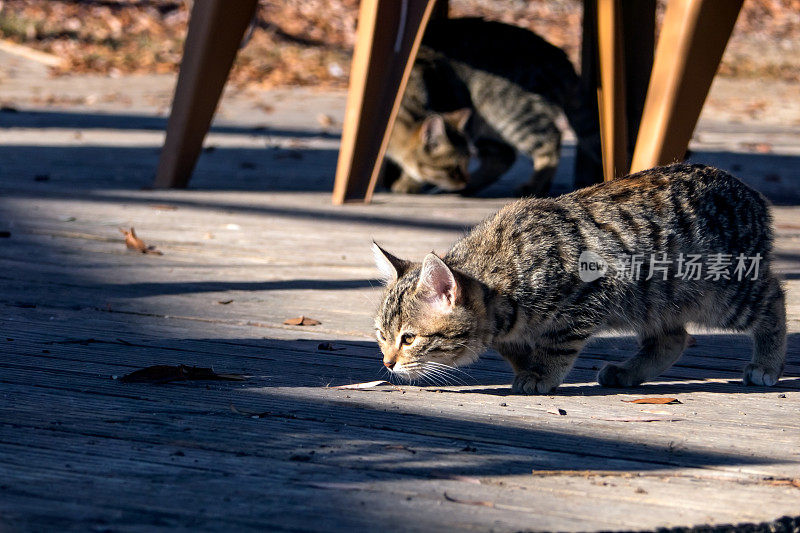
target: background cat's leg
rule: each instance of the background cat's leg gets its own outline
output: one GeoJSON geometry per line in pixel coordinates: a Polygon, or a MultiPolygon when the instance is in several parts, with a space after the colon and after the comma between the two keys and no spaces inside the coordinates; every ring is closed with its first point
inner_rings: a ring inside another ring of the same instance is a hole
{"type": "Polygon", "coordinates": [[[461,195],[471,195],[495,182],[507,171],[513,166],[516,158],[516,150],[510,145],[501,141],[489,138],[479,138],[474,143],[480,163],[479,168],[470,175],[467,187],[461,191],[461,195]]]}
{"type": "Polygon", "coordinates": [[[603,182],[602,166],[602,162],[599,156],[600,151],[599,146],[599,133],[595,138],[579,140],[576,152],[574,172],[574,188],[577,189],[603,182]]]}
{"type": "Polygon", "coordinates": [[[518,189],[518,193],[522,196],[530,196],[541,197],[546,196],[550,189],[560,159],[561,141],[561,132],[554,126],[542,136],[531,154],[533,165],[533,173],[529,182],[518,189]]]}
{"type": "Polygon", "coordinates": [[[424,184],[414,179],[408,174],[402,171],[400,177],[391,184],[391,191],[396,193],[411,194],[417,194],[421,193],[424,187],[424,184]]]}
{"type": "Polygon", "coordinates": [[[762,385],[771,386],[777,382],[783,370],[786,353],[786,325],[785,296],[778,280],[773,276],[767,281],[769,285],[766,295],[760,302],[756,302],[754,307],[759,308],[750,312],[761,314],[756,319],[751,331],[754,343],[754,350],[752,362],[745,367],[743,381],[745,385],[762,385]]]}
{"type": "Polygon", "coordinates": [[[608,363],[598,374],[598,381],[601,385],[609,387],[626,387],[635,386],[645,381],[655,378],[669,368],[682,355],[688,340],[688,335],[683,326],[679,325],[657,333],[640,334],[640,348],[635,356],[621,364],[608,363]]]}
{"type": "Polygon", "coordinates": [[[503,345],[497,349],[505,359],[509,361],[515,373],[515,377],[512,387],[512,391],[517,394],[545,394],[552,391],[561,384],[573,365],[590,334],[590,333],[569,333],[560,338],[549,339],[545,342],[540,342],[532,347],[528,344],[521,344],[503,345]]]}

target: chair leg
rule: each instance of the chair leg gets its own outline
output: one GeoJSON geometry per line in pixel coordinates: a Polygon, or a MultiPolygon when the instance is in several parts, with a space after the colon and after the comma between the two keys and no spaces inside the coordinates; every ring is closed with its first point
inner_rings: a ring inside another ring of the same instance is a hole
{"type": "Polygon", "coordinates": [[[601,131],[603,168],[604,180],[608,181],[627,172],[627,124],[624,52],[623,51],[622,0],[597,0],[597,32],[600,73],[600,84],[598,91],[601,131]]]}
{"type": "Polygon", "coordinates": [[[388,143],[389,134],[425,28],[435,5],[435,0],[361,0],[356,41],[351,67],[350,82],[332,201],[335,205],[351,201],[370,201],[377,180],[381,162],[388,143]]]}
{"type": "Polygon", "coordinates": [[[634,153],[631,172],[682,160],[684,156],[712,81],[744,0],[671,0],[667,6],[643,112],[641,126],[634,153]]]}
{"type": "Polygon", "coordinates": [[[193,7],[182,61],[166,135],[154,184],[155,188],[182,188],[187,186],[201,150],[204,137],[208,130],[244,33],[255,12],[258,0],[244,0],[233,2],[222,0],[196,0],[193,7]]]}

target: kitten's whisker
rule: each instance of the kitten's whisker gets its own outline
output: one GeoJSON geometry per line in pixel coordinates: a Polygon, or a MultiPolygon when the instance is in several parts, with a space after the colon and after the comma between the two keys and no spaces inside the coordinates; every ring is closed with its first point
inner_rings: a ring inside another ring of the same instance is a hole
{"type": "Polygon", "coordinates": [[[436,362],[431,361],[425,364],[427,364],[443,373],[458,383],[462,385],[466,386],[469,385],[454,373],[458,373],[475,381],[475,379],[467,373],[460,369],[456,367],[436,362]]]}
{"type": "Polygon", "coordinates": [[[454,381],[458,384],[467,385],[461,381],[459,378],[450,374],[445,368],[448,368],[447,365],[436,364],[432,364],[432,362],[424,363],[426,375],[431,375],[443,380],[444,384],[447,386],[451,385],[450,380],[454,381]]]}
{"type": "Polygon", "coordinates": [[[455,380],[456,378],[444,370],[434,367],[426,369],[426,373],[429,373],[442,379],[446,382],[449,380],[455,380]]]}

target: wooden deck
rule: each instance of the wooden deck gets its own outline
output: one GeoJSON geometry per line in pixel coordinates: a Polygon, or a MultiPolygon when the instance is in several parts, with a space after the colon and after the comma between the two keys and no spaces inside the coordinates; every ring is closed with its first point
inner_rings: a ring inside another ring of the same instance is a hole
{"type": "MultiPolygon", "coordinates": [[[[158,192],[139,190],[152,179],[162,119],[134,116],[77,115],[51,110],[35,113],[4,113],[0,142],[0,230],[11,232],[0,244],[0,531],[67,531],[241,530],[410,531],[631,530],[670,526],[765,521],[800,512],[800,207],[776,206],[778,266],[786,274],[791,331],[786,376],[775,388],[742,387],[738,379],[751,350],[747,338],[716,332],[696,332],[697,343],[660,381],[624,392],[599,388],[593,380],[604,360],[622,359],[634,349],[630,337],[608,334],[592,342],[557,395],[537,397],[510,396],[511,371],[492,353],[450,386],[385,386],[368,390],[340,390],[334,386],[382,379],[380,356],[372,335],[372,314],[380,294],[368,244],[374,238],[399,255],[418,258],[431,249],[444,250],[464,229],[504,204],[504,198],[463,199],[451,196],[402,198],[380,195],[372,206],[330,207],[328,189],[335,159],[336,136],[234,125],[217,131],[192,191],[158,192]],[[153,364],[187,364],[247,375],[246,381],[127,385],[113,378],[153,364]],[[145,255],[126,251],[118,227],[130,227],[165,255],[145,255]],[[647,396],[676,397],[682,404],[639,405],[623,401],[647,396]],[[303,314],[322,322],[314,327],[285,326],[283,320],[303,314]]],[[[783,187],[797,191],[796,155],[769,163],[785,165],[783,187]]],[[[735,159],[748,170],[763,162],[759,155],[716,153],[718,165],[735,159]]],[[[791,195],[773,196],[785,204],[791,195]]]]}

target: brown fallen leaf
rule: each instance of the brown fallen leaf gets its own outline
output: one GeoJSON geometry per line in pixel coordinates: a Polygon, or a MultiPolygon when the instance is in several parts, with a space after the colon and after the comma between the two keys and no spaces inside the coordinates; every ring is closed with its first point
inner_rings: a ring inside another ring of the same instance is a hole
{"type": "Polygon", "coordinates": [[[344,350],[347,348],[341,347],[337,347],[332,344],[333,343],[327,342],[325,343],[320,343],[317,348],[318,350],[323,351],[339,351],[344,350]]]}
{"type": "Polygon", "coordinates": [[[157,250],[154,246],[148,246],[137,236],[133,227],[131,227],[129,231],[122,228],[119,229],[121,233],[125,236],[125,243],[127,248],[145,254],[164,255],[161,251],[157,250]]]}
{"type": "Polygon", "coordinates": [[[153,365],[130,373],[118,379],[123,383],[164,383],[176,381],[203,380],[240,381],[246,380],[243,376],[236,374],[217,374],[211,368],[191,367],[184,365],[153,365]]]}
{"type": "Polygon", "coordinates": [[[335,121],[334,120],[331,116],[327,114],[322,113],[317,116],[317,120],[320,125],[324,127],[328,127],[333,126],[335,121]]]}
{"type": "Polygon", "coordinates": [[[768,484],[776,486],[792,486],[800,489],[800,478],[791,479],[785,478],[787,479],[767,479],[768,484]]]}
{"type": "Polygon", "coordinates": [[[223,300],[216,302],[219,304],[223,305],[227,305],[233,302],[235,300],[230,299],[228,300],[223,300]]]}
{"type": "Polygon", "coordinates": [[[491,507],[495,507],[494,503],[490,501],[471,500],[467,500],[453,497],[444,492],[444,496],[445,500],[456,503],[476,506],[491,507]]]}
{"type": "Polygon", "coordinates": [[[336,389],[345,390],[361,390],[373,388],[385,384],[391,384],[384,380],[378,380],[376,381],[368,382],[337,386],[332,388],[336,389]]]}
{"type": "Polygon", "coordinates": [[[304,326],[313,326],[322,324],[321,322],[311,318],[302,315],[299,317],[287,319],[283,322],[285,325],[304,326]]]}
{"type": "Polygon", "coordinates": [[[772,152],[773,147],[770,143],[762,142],[746,142],[741,144],[742,148],[751,151],[759,153],[768,153],[772,152]]]}
{"type": "Polygon", "coordinates": [[[246,410],[237,408],[232,404],[230,404],[230,408],[232,412],[245,416],[253,418],[263,418],[272,415],[272,413],[268,411],[260,412],[246,410]]]}
{"type": "Polygon", "coordinates": [[[677,398],[659,397],[654,397],[652,398],[643,398],[631,400],[622,400],[623,402],[639,404],[683,404],[677,398]]]}
{"type": "Polygon", "coordinates": [[[640,475],[625,471],[601,470],[534,470],[530,473],[534,476],[541,477],[568,476],[582,476],[586,477],[607,476],[628,477],[632,477],[640,475]]]}
{"type": "Polygon", "coordinates": [[[411,449],[404,445],[386,445],[383,449],[390,450],[399,450],[408,452],[412,454],[416,454],[417,452],[415,450],[411,449]]]}

